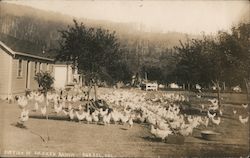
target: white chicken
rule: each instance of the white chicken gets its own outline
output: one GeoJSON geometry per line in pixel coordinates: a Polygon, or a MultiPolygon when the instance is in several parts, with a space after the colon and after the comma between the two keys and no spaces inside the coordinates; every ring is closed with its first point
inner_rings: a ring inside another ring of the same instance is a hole
{"type": "Polygon", "coordinates": [[[217,105],[212,105],[214,104],[210,105],[208,109],[214,111],[216,111],[219,107],[218,103],[217,105]]]}
{"type": "Polygon", "coordinates": [[[233,110],[233,111],[234,116],[237,112],[236,110],[233,110]]]}
{"type": "Polygon", "coordinates": [[[215,97],[214,99],[208,99],[208,101],[210,101],[213,106],[217,106],[218,105],[218,101],[215,97]]]}
{"type": "Polygon", "coordinates": [[[139,119],[141,123],[144,123],[146,119],[145,115],[141,115],[143,116],[139,116],[139,119]]]}
{"type": "Polygon", "coordinates": [[[215,117],[216,115],[216,113],[213,114],[212,115],[208,109],[207,114],[210,119],[215,117]]]}
{"type": "Polygon", "coordinates": [[[23,109],[27,106],[28,102],[28,101],[25,96],[20,97],[22,96],[20,96],[18,99],[18,104],[21,109],[23,109]]]}
{"type": "Polygon", "coordinates": [[[131,116],[128,121],[129,126],[132,127],[133,125],[133,118],[131,116]]]}
{"type": "Polygon", "coordinates": [[[86,118],[85,118],[88,124],[91,122],[92,122],[92,117],[89,112],[89,110],[86,115],[86,118]]]}
{"type": "Polygon", "coordinates": [[[80,113],[78,111],[74,112],[76,113],[76,116],[79,122],[85,119],[86,118],[86,114],[83,110],[82,114],[78,114],[80,113]]]}
{"type": "Polygon", "coordinates": [[[120,113],[114,110],[111,114],[111,120],[113,120],[116,125],[116,121],[117,123],[120,119],[120,113]]]}
{"type": "Polygon", "coordinates": [[[72,100],[73,102],[77,102],[78,100],[78,98],[74,96],[72,100]]]}
{"type": "Polygon", "coordinates": [[[66,104],[64,100],[63,100],[61,104],[62,104],[62,108],[65,108],[66,106],[66,104]]]}
{"type": "Polygon", "coordinates": [[[72,101],[72,96],[70,95],[67,96],[67,101],[70,102],[72,101]]]}
{"type": "Polygon", "coordinates": [[[71,120],[73,120],[75,116],[74,111],[72,108],[69,112],[70,121],[71,120]]]}
{"type": "Polygon", "coordinates": [[[222,110],[219,110],[219,111],[220,116],[224,115],[223,114],[222,110]]]}
{"type": "Polygon", "coordinates": [[[169,129],[169,125],[166,123],[162,121],[157,120],[156,125],[156,127],[160,129],[161,130],[168,130],[169,129]]]}
{"type": "Polygon", "coordinates": [[[92,120],[97,123],[99,120],[99,116],[98,118],[99,112],[97,110],[96,111],[92,113],[92,120]]]}
{"type": "Polygon", "coordinates": [[[62,110],[62,104],[60,102],[59,106],[55,105],[54,107],[55,109],[53,110],[57,113],[61,112],[62,110]]]}
{"type": "Polygon", "coordinates": [[[177,120],[172,121],[174,122],[170,122],[170,126],[174,129],[176,129],[180,127],[182,123],[183,122],[181,122],[177,120]]]}
{"type": "Polygon", "coordinates": [[[173,133],[172,132],[170,129],[166,130],[161,130],[156,128],[156,130],[152,124],[151,127],[151,132],[150,130],[151,134],[153,134],[155,137],[160,138],[163,140],[169,135],[173,133]]]}
{"type": "Polygon", "coordinates": [[[207,127],[209,123],[209,118],[207,117],[205,117],[202,122],[202,124],[206,126],[207,127]]]}
{"type": "Polygon", "coordinates": [[[150,115],[146,118],[146,122],[151,124],[156,125],[156,118],[151,115],[150,115]]]}
{"type": "Polygon", "coordinates": [[[246,124],[248,121],[248,117],[249,119],[248,115],[246,118],[242,118],[241,114],[240,116],[239,114],[239,119],[242,124],[246,124]]]}
{"type": "Polygon", "coordinates": [[[219,125],[221,121],[221,118],[219,117],[218,116],[217,121],[213,116],[211,119],[214,124],[219,125]]]}
{"type": "Polygon", "coordinates": [[[248,104],[242,104],[242,107],[246,109],[248,106],[248,104]]]}
{"type": "Polygon", "coordinates": [[[201,86],[199,84],[195,84],[197,85],[195,86],[197,90],[201,90],[201,86]]]}
{"type": "Polygon", "coordinates": [[[72,110],[72,104],[69,103],[68,108],[69,111],[72,110]]]}
{"type": "Polygon", "coordinates": [[[34,95],[32,93],[27,95],[28,100],[32,100],[34,97],[34,95]]]}
{"type": "Polygon", "coordinates": [[[79,111],[83,110],[82,109],[82,107],[81,103],[78,107],[79,111]]]}
{"type": "Polygon", "coordinates": [[[193,133],[193,126],[190,124],[184,124],[184,122],[181,126],[180,131],[179,131],[181,135],[186,136],[187,136],[193,133]]]}
{"type": "Polygon", "coordinates": [[[29,111],[24,109],[23,109],[21,113],[20,119],[20,123],[24,124],[24,122],[28,121],[29,117],[28,113],[29,115],[29,111]]]}
{"type": "Polygon", "coordinates": [[[38,103],[36,102],[35,102],[34,106],[35,107],[31,110],[35,112],[39,109],[38,103]]]}
{"type": "Polygon", "coordinates": [[[44,117],[46,114],[47,109],[45,105],[44,107],[41,107],[41,112],[44,117]]]}
{"type": "Polygon", "coordinates": [[[103,117],[103,121],[104,125],[110,124],[111,116],[110,112],[109,114],[108,114],[103,117]]]}
{"type": "Polygon", "coordinates": [[[191,115],[188,115],[187,119],[189,123],[192,123],[193,121],[193,119],[191,115]]]}
{"type": "Polygon", "coordinates": [[[68,112],[64,110],[62,110],[65,116],[66,114],[66,116],[69,115],[69,112],[68,112]]]}
{"type": "Polygon", "coordinates": [[[127,121],[128,123],[129,117],[130,116],[125,115],[121,115],[121,121],[124,125],[127,121]]]}
{"type": "Polygon", "coordinates": [[[44,95],[40,94],[41,95],[36,95],[35,98],[36,101],[40,103],[42,103],[44,100],[44,95]]]}
{"type": "Polygon", "coordinates": [[[100,108],[100,112],[99,112],[102,117],[103,117],[108,114],[108,107],[104,112],[102,108],[100,108]]]}
{"type": "Polygon", "coordinates": [[[196,96],[199,100],[201,97],[201,95],[196,95],[196,96]]]}

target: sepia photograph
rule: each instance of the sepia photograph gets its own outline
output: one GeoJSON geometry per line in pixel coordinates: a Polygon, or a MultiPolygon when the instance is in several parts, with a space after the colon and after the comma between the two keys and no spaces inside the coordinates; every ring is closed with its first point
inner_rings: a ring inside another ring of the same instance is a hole
{"type": "Polygon", "coordinates": [[[97,157],[101,158],[130,157],[136,158],[197,157],[250,157],[249,111],[250,101],[250,0],[245,0],[0,0],[0,157],[97,157]]]}

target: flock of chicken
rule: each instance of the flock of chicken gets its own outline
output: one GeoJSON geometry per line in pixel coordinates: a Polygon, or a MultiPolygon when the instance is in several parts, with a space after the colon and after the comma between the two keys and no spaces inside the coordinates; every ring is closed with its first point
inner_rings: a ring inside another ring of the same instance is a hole
{"type": "MultiPolygon", "coordinates": [[[[28,102],[33,102],[31,110],[35,112],[40,112],[45,117],[48,113],[48,108],[51,104],[54,113],[66,115],[71,121],[76,119],[80,122],[85,121],[88,123],[96,122],[101,122],[105,125],[109,125],[111,123],[118,124],[116,123],[127,124],[132,127],[134,122],[141,123],[146,123],[150,125],[150,131],[154,136],[163,140],[171,134],[179,134],[185,136],[191,135],[194,128],[201,126],[208,127],[210,121],[215,125],[219,125],[221,122],[221,117],[223,113],[219,108],[217,99],[209,99],[210,104],[207,109],[205,107],[202,103],[200,108],[207,111],[207,116],[197,116],[182,114],[180,108],[181,103],[188,100],[188,98],[176,93],[162,93],[162,95],[154,95],[154,97],[147,97],[147,92],[119,89],[108,92],[97,97],[101,100],[105,100],[111,108],[98,108],[92,111],[81,104],[81,100],[86,100],[84,93],[72,96],[68,95],[62,96],[56,93],[48,93],[46,98],[40,93],[33,92],[26,97],[22,96],[18,98],[18,105],[22,110],[20,120],[21,124],[27,121],[29,117],[29,106],[28,102]],[[219,110],[219,114],[213,111],[219,110]]],[[[239,121],[245,125],[248,121],[248,116],[244,118],[239,114],[239,121]]],[[[245,109],[249,108],[247,104],[242,105],[245,109]]],[[[238,112],[233,109],[234,116],[238,112]]]]}
{"type": "Polygon", "coordinates": [[[119,111],[108,109],[110,108],[101,107],[92,111],[81,103],[81,101],[87,100],[87,96],[83,94],[74,96],[67,95],[63,96],[59,96],[58,94],[54,93],[48,93],[46,97],[40,93],[32,92],[27,97],[23,96],[18,97],[18,104],[19,106],[22,110],[20,118],[20,123],[24,124],[24,122],[28,121],[29,117],[29,106],[28,102],[34,103],[34,106],[30,108],[32,112],[38,112],[40,111],[42,116],[47,116],[45,115],[49,113],[48,111],[52,104],[53,113],[58,114],[62,114],[68,116],[70,120],[74,120],[76,119],[80,122],[85,121],[88,123],[94,122],[96,123],[102,121],[105,125],[110,124],[112,120],[114,124],[115,123],[120,123],[124,124],[128,123],[132,128],[133,124],[133,120],[132,117],[127,113],[131,112],[125,108],[123,112],[117,112],[119,111]],[[75,106],[78,102],[79,104],[77,107],[75,106]],[[39,107],[40,104],[40,109],[39,107]]]}

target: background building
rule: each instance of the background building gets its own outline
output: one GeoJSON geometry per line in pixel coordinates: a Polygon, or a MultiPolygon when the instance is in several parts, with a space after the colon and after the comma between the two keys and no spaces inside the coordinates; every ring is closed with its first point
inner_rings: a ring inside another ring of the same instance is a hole
{"type": "Polygon", "coordinates": [[[55,79],[54,86],[56,88],[64,88],[68,84],[73,84],[74,78],[76,78],[76,82],[80,81],[79,75],[77,74],[77,70],[73,70],[71,65],[68,65],[64,63],[60,63],[56,64],[53,58],[49,58],[41,56],[30,54],[32,53],[26,53],[15,51],[13,50],[0,40],[0,99],[9,99],[16,95],[23,94],[27,90],[38,90],[38,85],[34,78],[36,73],[43,71],[43,72],[47,71],[50,72],[55,79]]]}

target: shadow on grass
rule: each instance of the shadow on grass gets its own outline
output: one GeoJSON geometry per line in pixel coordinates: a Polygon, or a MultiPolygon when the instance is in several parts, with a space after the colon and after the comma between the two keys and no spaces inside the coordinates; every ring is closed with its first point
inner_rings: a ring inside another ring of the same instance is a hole
{"type": "Polygon", "coordinates": [[[28,129],[24,124],[17,122],[16,123],[12,123],[11,126],[12,126],[23,129],[28,129]]]}
{"type": "Polygon", "coordinates": [[[24,124],[17,122],[18,123],[13,123],[10,125],[18,128],[24,129],[37,136],[40,137],[43,142],[47,142],[46,141],[42,136],[37,133],[33,132],[34,131],[28,130],[28,129],[24,124]]]}
{"type": "Polygon", "coordinates": [[[144,139],[144,140],[152,142],[163,142],[161,138],[158,138],[150,136],[141,137],[144,139]]]}
{"type": "Polygon", "coordinates": [[[119,128],[122,130],[129,130],[126,128],[119,128]]]}

